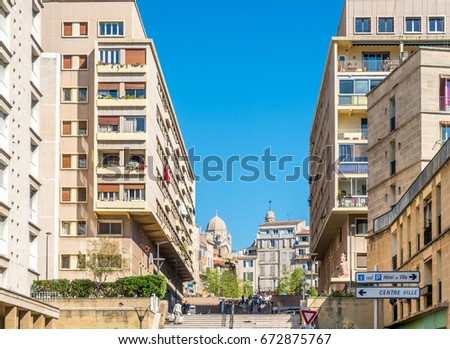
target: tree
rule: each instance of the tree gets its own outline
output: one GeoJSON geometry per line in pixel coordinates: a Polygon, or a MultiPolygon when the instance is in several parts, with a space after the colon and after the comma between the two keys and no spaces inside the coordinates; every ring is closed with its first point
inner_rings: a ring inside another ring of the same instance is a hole
{"type": "Polygon", "coordinates": [[[290,273],[286,271],[285,271],[281,277],[279,278],[277,287],[275,291],[277,295],[287,295],[289,294],[291,290],[290,285],[290,273]]]}
{"type": "Polygon", "coordinates": [[[279,278],[278,283],[276,290],[276,294],[281,295],[291,294],[292,291],[296,294],[301,294],[301,286],[300,284],[303,279],[303,274],[301,269],[297,268],[290,274],[287,270],[283,273],[282,277],[279,278]]]}
{"type": "Polygon", "coordinates": [[[124,251],[120,249],[118,242],[113,239],[105,238],[99,238],[101,239],[89,240],[86,255],[79,253],[79,263],[81,268],[86,269],[91,273],[96,284],[96,295],[98,298],[102,286],[110,276],[114,275],[118,276],[127,266],[127,260],[124,256],[124,251]]]}
{"type": "MultiPolygon", "coordinates": [[[[208,268],[205,272],[200,275],[201,280],[204,287],[207,292],[216,296],[221,296],[229,298],[240,298],[244,291],[244,285],[242,280],[238,279],[236,272],[234,268],[227,268],[222,271],[214,270],[208,268]]],[[[246,285],[246,291],[248,292],[250,285],[246,285]]]]}

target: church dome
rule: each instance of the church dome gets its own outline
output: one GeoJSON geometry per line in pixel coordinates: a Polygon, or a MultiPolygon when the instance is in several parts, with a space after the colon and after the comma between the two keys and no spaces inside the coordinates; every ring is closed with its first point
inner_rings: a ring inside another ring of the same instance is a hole
{"type": "Polygon", "coordinates": [[[227,230],[225,222],[216,214],[216,216],[211,219],[208,224],[207,227],[206,231],[211,232],[215,231],[219,231],[226,232],[227,230]]]}

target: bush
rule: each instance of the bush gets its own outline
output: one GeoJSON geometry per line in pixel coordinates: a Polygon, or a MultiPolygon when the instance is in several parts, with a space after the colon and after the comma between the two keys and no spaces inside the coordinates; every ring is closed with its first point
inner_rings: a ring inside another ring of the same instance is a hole
{"type": "Polygon", "coordinates": [[[70,292],[70,281],[66,279],[57,279],[55,280],[37,280],[33,281],[32,288],[32,293],[47,292],[55,292],[59,293],[63,297],[68,297],[70,292]]]}
{"type": "Polygon", "coordinates": [[[100,293],[102,297],[111,298],[115,298],[123,296],[123,285],[119,280],[115,282],[106,282],[101,285],[100,289],[100,293]]]}
{"type": "Polygon", "coordinates": [[[144,276],[133,276],[122,279],[123,285],[123,295],[127,297],[149,297],[153,294],[160,298],[164,298],[167,288],[167,281],[165,277],[161,275],[148,275],[144,276]]]}
{"type": "Polygon", "coordinates": [[[87,279],[76,279],[71,281],[70,286],[70,296],[76,298],[87,298],[95,295],[95,290],[96,286],[94,281],[87,279]]]}

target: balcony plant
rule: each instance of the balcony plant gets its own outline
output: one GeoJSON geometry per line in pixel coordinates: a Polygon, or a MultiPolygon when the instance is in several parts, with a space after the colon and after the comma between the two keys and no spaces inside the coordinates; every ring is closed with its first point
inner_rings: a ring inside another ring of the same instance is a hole
{"type": "Polygon", "coordinates": [[[144,171],[147,166],[148,165],[142,164],[138,163],[140,162],[134,161],[130,161],[125,165],[125,169],[129,171],[144,171]]]}

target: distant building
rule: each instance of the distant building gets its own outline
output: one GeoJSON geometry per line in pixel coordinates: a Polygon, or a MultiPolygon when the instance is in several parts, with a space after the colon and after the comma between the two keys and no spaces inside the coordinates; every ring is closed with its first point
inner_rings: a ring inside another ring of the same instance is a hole
{"type": "Polygon", "coordinates": [[[235,259],[237,263],[237,267],[236,267],[238,278],[250,284],[252,288],[251,293],[254,293],[258,290],[257,257],[256,243],[254,241],[253,244],[249,247],[239,250],[235,259]]]}

